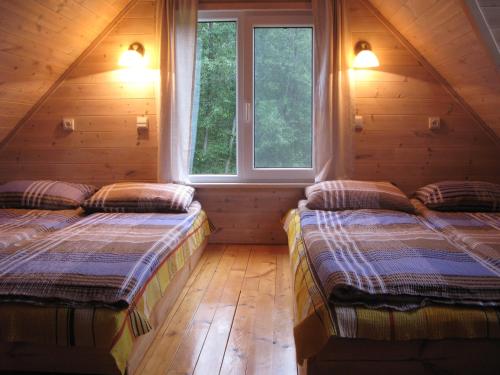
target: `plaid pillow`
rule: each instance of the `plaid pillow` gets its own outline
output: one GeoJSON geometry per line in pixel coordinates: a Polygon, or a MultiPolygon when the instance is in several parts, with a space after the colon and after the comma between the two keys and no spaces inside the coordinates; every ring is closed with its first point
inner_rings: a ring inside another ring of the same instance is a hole
{"type": "Polygon", "coordinates": [[[17,208],[40,209],[52,210],[76,208],[82,204],[84,200],[95,192],[96,188],[91,185],[78,184],[58,181],[44,180],[14,180],[6,183],[0,186],[0,207],[7,208],[17,208]]]}
{"type": "Polygon", "coordinates": [[[84,211],[91,212],[186,212],[193,199],[194,192],[194,188],[184,185],[169,183],[164,184],[156,183],[147,183],[123,182],[104,186],[97,192],[83,203],[84,211]]]}
{"type": "Polygon", "coordinates": [[[415,196],[426,206],[431,209],[442,211],[473,211],[471,212],[485,211],[489,212],[500,211],[500,185],[492,183],[479,181],[444,181],[427,185],[419,189],[415,192],[415,196]]]}
{"type": "Polygon", "coordinates": [[[349,180],[333,180],[321,182],[306,188],[305,192],[307,199],[307,208],[317,210],[330,210],[334,211],[341,210],[368,209],[387,209],[414,213],[414,207],[404,193],[394,185],[388,182],[357,181],[349,180]]]}

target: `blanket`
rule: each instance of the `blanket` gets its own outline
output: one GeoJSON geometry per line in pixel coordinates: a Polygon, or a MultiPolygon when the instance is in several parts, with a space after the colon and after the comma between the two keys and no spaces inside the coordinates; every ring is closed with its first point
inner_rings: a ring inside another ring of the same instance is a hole
{"type": "Polygon", "coordinates": [[[432,303],[484,306],[498,306],[500,302],[500,268],[495,266],[500,254],[490,254],[497,257],[488,267],[475,256],[475,249],[458,247],[443,234],[433,230],[420,217],[403,212],[388,210],[357,210],[331,211],[309,210],[302,206],[299,210],[305,246],[309,259],[322,290],[330,301],[360,304],[376,308],[390,308],[403,311],[410,310],[432,303]]]}
{"type": "Polygon", "coordinates": [[[300,364],[304,359],[316,356],[327,343],[339,339],[361,339],[383,341],[416,341],[423,340],[423,344],[429,340],[464,340],[485,339],[496,340],[500,339],[500,311],[498,307],[451,305],[438,305],[434,304],[409,311],[399,311],[391,309],[376,309],[359,304],[333,303],[327,299],[316,277],[305,247],[298,209],[294,209],[286,216],[285,229],[288,234],[295,306],[294,311],[294,333],[297,358],[300,364]]]}
{"type": "Polygon", "coordinates": [[[46,236],[36,241],[28,241],[22,248],[10,246],[0,250],[0,301],[5,302],[24,302],[44,304],[50,303],[71,306],[100,306],[120,309],[128,307],[133,303],[134,298],[176,247],[188,231],[201,209],[200,204],[194,201],[187,213],[177,214],[149,213],[98,213],[90,215],[70,226],[46,236]]]}
{"type": "Polygon", "coordinates": [[[79,209],[71,210],[46,210],[20,209],[13,208],[9,209],[0,209],[0,249],[4,248],[12,244],[27,240],[39,235],[55,231],[65,227],[79,220],[83,215],[83,210],[79,209]]]}

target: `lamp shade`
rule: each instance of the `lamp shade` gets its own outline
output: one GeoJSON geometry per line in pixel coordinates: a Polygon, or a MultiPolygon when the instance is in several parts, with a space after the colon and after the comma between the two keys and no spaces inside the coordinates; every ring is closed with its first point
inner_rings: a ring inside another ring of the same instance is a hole
{"type": "Polygon", "coordinates": [[[371,49],[370,44],[364,41],[361,41],[356,44],[355,49],[356,55],[354,59],[353,66],[355,68],[369,68],[376,67],[380,66],[379,60],[375,54],[371,49]]]}
{"type": "Polygon", "coordinates": [[[129,49],[123,52],[119,60],[119,65],[126,68],[140,68],[145,65],[144,52],[144,47],[139,43],[134,43],[130,45],[129,49]]]}

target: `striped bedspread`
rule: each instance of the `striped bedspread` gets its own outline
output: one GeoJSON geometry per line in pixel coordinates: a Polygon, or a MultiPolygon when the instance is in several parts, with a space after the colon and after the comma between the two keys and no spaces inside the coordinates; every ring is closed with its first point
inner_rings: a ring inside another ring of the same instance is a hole
{"type": "Polygon", "coordinates": [[[10,246],[0,250],[0,301],[5,302],[55,303],[68,306],[98,306],[114,308],[125,308],[130,306],[141,289],[177,246],[191,226],[201,209],[199,202],[193,202],[186,214],[139,213],[98,213],[90,215],[70,226],[35,241],[28,241],[22,248],[10,246]]]}
{"type": "Polygon", "coordinates": [[[211,228],[205,212],[201,210],[186,234],[134,299],[134,304],[130,308],[117,310],[104,307],[86,306],[62,306],[54,304],[37,305],[26,303],[0,303],[0,343],[15,343],[86,348],[90,347],[110,353],[121,373],[125,374],[126,364],[137,338],[149,332],[155,325],[158,312],[156,308],[165,295],[180,270],[192,267],[190,260],[194,253],[202,248],[211,232],[211,228]]]}
{"type": "Polygon", "coordinates": [[[499,307],[452,305],[431,305],[408,311],[401,311],[390,309],[376,309],[359,304],[330,302],[326,297],[316,276],[305,246],[299,210],[295,209],[287,215],[285,226],[288,236],[292,274],[295,307],[294,312],[294,335],[298,361],[302,363],[304,359],[312,357],[319,353],[330,340],[343,339],[360,339],[392,341],[458,339],[500,339],[500,311],[499,307]]]}
{"type": "Polygon", "coordinates": [[[415,199],[411,201],[416,208],[419,215],[421,215],[432,229],[442,233],[457,246],[461,248],[485,267],[497,273],[500,269],[500,212],[446,212],[431,210],[426,207],[419,200],[415,199]]]}
{"type": "Polygon", "coordinates": [[[345,302],[373,307],[381,307],[404,311],[414,309],[431,303],[488,306],[500,306],[500,269],[498,265],[500,253],[493,251],[488,254],[490,258],[487,263],[476,247],[459,247],[440,233],[432,229],[417,216],[398,211],[386,210],[359,210],[331,211],[309,210],[302,206],[299,210],[305,248],[323,292],[331,302],[345,302]]]}
{"type": "Polygon", "coordinates": [[[65,227],[77,221],[84,215],[82,209],[68,210],[46,210],[24,209],[0,209],[0,250],[12,244],[22,241],[30,239],[37,235],[54,231],[65,227]]]}

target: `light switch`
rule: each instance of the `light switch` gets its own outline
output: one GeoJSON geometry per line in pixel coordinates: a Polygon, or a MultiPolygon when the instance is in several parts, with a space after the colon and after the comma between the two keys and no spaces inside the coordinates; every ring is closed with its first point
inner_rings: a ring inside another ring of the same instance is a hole
{"type": "Polygon", "coordinates": [[[439,130],[441,125],[440,122],[440,117],[429,117],[428,120],[428,128],[431,130],[439,130]]]}
{"type": "Polygon", "coordinates": [[[62,127],[65,131],[72,132],[75,130],[75,120],[72,118],[63,118],[62,121],[62,127]]]}
{"type": "Polygon", "coordinates": [[[359,115],[355,115],[354,120],[354,129],[357,131],[359,131],[363,129],[364,127],[364,123],[363,116],[359,115]]]}
{"type": "Polygon", "coordinates": [[[149,123],[148,118],[147,116],[137,116],[137,124],[136,122],[137,130],[140,131],[147,131],[149,127],[149,123]]]}

